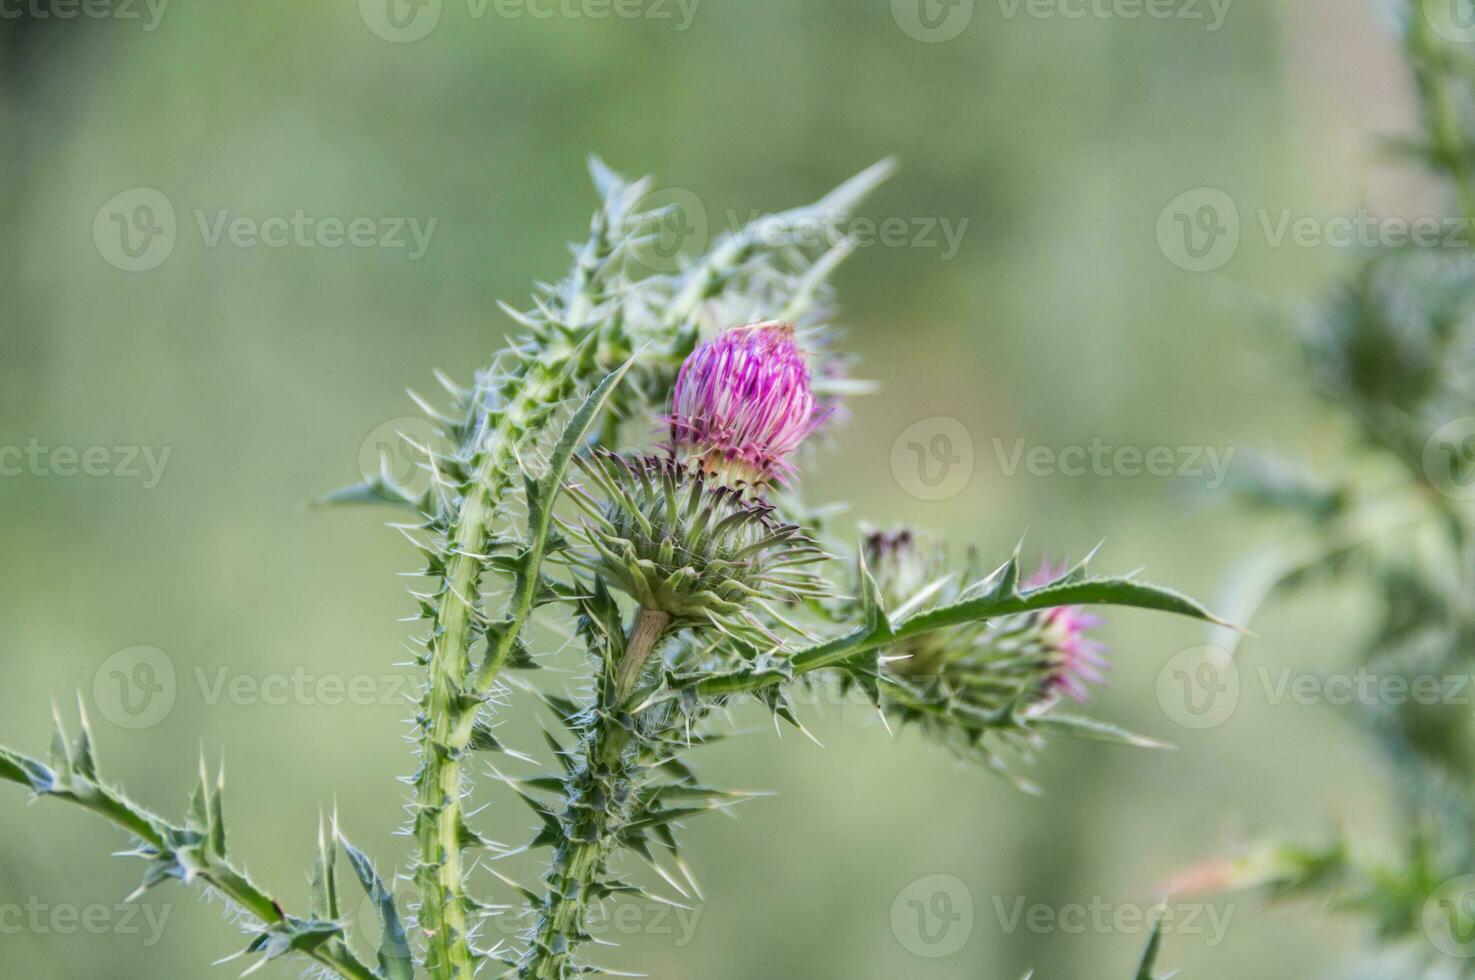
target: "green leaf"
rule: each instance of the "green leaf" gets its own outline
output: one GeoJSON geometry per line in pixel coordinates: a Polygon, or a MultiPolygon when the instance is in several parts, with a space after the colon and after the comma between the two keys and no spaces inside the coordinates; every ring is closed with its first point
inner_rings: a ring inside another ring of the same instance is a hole
{"type": "Polygon", "coordinates": [[[1147,947],[1136,974],[1136,980],[1155,980],[1155,967],[1160,951],[1162,937],[1163,921],[1160,916],[1155,924],[1147,947]]]}
{"type": "Polygon", "coordinates": [[[320,813],[318,829],[318,851],[313,870],[310,886],[312,911],[315,916],[330,920],[340,919],[340,908],[336,874],[337,838],[325,833],[323,818],[320,813]]]}
{"type": "Polygon", "coordinates": [[[1036,717],[1028,717],[1020,719],[1023,726],[1043,734],[1055,734],[1077,739],[1102,742],[1138,748],[1173,749],[1170,744],[1136,734],[1112,724],[1084,717],[1051,713],[1036,717]]]}
{"type": "Polygon", "coordinates": [[[0,746],[0,777],[29,787],[35,793],[42,794],[51,792],[55,786],[55,776],[51,769],[38,761],[0,746]]]}
{"type": "Polygon", "coordinates": [[[1177,591],[1122,577],[1099,577],[1073,581],[1065,580],[1030,591],[986,595],[926,611],[911,618],[897,628],[897,636],[904,637],[970,622],[989,620],[1000,616],[1072,605],[1105,605],[1136,608],[1165,612],[1225,626],[1230,625],[1210,612],[1198,602],[1177,591]]]}
{"type": "Polygon", "coordinates": [[[414,969],[410,946],[393,896],[376,873],[372,863],[366,856],[351,845],[335,828],[335,835],[342,846],[359,881],[376,906],[380,920],[382,936],[378,954],[379,974],[387,980],[414,980],[414,969]]]}

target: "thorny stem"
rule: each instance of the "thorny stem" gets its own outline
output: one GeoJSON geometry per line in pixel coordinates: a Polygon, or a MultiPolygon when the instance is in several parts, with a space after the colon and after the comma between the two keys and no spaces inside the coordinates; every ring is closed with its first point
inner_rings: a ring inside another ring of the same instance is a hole
{"type": "MultiPolygon", "coordinates": [[[[477,613],[475,607],[494,514],[493,502],[508,490],[513,448],[512,426],[523,419],[525,410],[548,399],[552,385],[548,379],[529,379],[488,441],[488,447],[464,497],[452,534],[452,554],[447,564],[442,599],[432,629],[432,655],[430,663],[430,697],[422,740],[422,765],[417,781],[420,905],[418,924],[428,943],[427,971],[437,980],[470,980],[475,974],[474,958],[470,948],[461,851],[461,808],[462,756],[470,742],[479,703],[467,703],[465,691],[477,613]]],[[[495,668],[478,675],[477,695],[489,690],[496,675],[495,668]]]]}
{"type": "Polygon", "coordinates": [[[641,669],[669,627],[671,617],[667,613],[642,607],[637,613],[627,636],[624,654],[612,678],[602,685],[596,720],[583,742],[584,756],[580,766],[568,778],[564,839],[545,878],[546,892],[533,939],[518,975],[529,980],[563,980],[575,972],[570,959],[576,946],[586,940],[586,919],[589,907],[603,896],[595,893],[616,840],[639,767],[629,749],[636,720],[622,709],[638,682],[641,669]]]}
{"type": "MultiPolygon", "coordinates": [[[[475,608],[496,506],[510,488],[517,438],[542,410],[563,398],[572,379],[549,366],[548,350],[531,365],[491,432],[484,434],[482,459],[467,486],[451,532],[452,549],[432,630],[429,703],[421,742],[422,765],[416,780],[420,905],[418,923],[429,944],[426,967],[433,980],[472,980],[477,969],[470,944],[461,850],[463,819],[461,811],[462,758],[473,736],[480,700],[488,694],[514,646],[532,606],[532,591],[539,576],[536,568],[523,570],[508,618],[493,635],[485,658],[466,689],[477,615],[475,608]]],[[[609,252],[608,227],[597,224],[593,237],[576,266],[565,321],[584,324],[596,305],[590,295],[609,252]]],[[[558,351],[565,360],[574,352],[558,351]]]]}
{"type": "MultiPolygon", "coordinates": [[[[45,794],[69,800],[101,816],[161,853],[171,852],[170,835],[177,837],[186,833],[182,828],[172,827],[161,818],[140,812],[138,808],[119,799],[114,792],[102,784],[75,778],[62,789],[45,794]]],[[[268,926],[287,921],[287,916],[278,902],[259,888],[242,872],[217,858],[198,870],[198,877],[257,920],[268,926]]],[[[316,962],[347,980],[377,980],[377,975],[342,943],[327,943],[305,952],[316,962]]]]}

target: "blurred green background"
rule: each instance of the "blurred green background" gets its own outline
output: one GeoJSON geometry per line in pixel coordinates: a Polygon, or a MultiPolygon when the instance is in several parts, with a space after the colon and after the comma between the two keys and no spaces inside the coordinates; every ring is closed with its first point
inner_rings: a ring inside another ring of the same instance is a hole
{"type": "MultiPolygon", "coordinates": [[[[140,799],[169,814],[183,808],[200,746],[227,759],[231,833],[255,877],[300,905],[318,811],[338,803],[347,832],[387,870],[407,859],[397,778],[413,769],[401,705],[207,696],[218,677],[401,675],[412,604],[395,573],[417,565],[384,511],[311,511],[308,500],[358,477],[362,452],[415,410],[403,388],[430,392],[435,367],[462,381],[489,359],[509,325],[495,301],[524,302],[534,280],[559,276],[594,204],[584,168],[588,152],[701,200],[713,231],[737,214],[807,202],[872,161],[896,153],[903,167],[863,214],[968,224],[955,256],[920,242],[860,249],[837,279],[862,374],[882,384],[805,478],[809,498],[850,500],[852,517],[941,528],[1001,559],[1027,526],[1031,551],[1075,556],[1106,538],[1101,564],[1212,597],[1266,533],[1199,481],[1145,476],[1041,477],[1000,465],[1014,445],[1263,448],[1325,462],[1344,435],[1303,391],[1286,320],[1348,261],[1336,248],[1271,247],[1258,216],[1437,209],[1419,178],[1381,163],[1375,139],[1410,124],[1410,88],[1380,8],[1346,0],[1234,0],[1220,31],[1192,19],[1036,16],[1010,3],[979,0],[954,38],[930,42],[907,0],[707,0],[669,17],[591,17],[588,3],[549,16],[446,0],[426,37],[367,0],[140,6],[66,20],[43,0],[0,27],[0,447],[108,447],[108,466],[127,469],[115,446],[170,452],[160,479],[32,471],[0,477],[0,742],[42,752],[53,698],[67,708],[116,652],[141,645],[163,650],[178,675],[173,709],[152,727],[130,730],[93,708],[105,766],[140,799]],[[436,219],[428,249],[209,246],[195,215],[293,216],[436,219]],[[1240,248],[1221,269],[1193,274],[1171,261],[1156,232],[1168,201],[1204,186],[1226,191],[1243,216],[1240,248]],[[971,477],[949,500],[918,500],[892,468],[893,444],[914,422],[956,418],[972,436],[971,477]],[[129,273],[104,205],[137,187],[159,191],[176,212],[174,247],[157,267],[129,273]]],[[[1353,833],[1383,828],[1382,772],[1333,709],[1272,704],[1248,688],[1232,719],[1206,732],[1179,728],[1156,697],[1163,664],[1206,638],[1195,624],[1121,612],[1104,629],[1116,665],[1093,713],[1179,745],[1173,753],[1058,743],[1032,772],[1046,796],[1030,798],[854,708],[808,712],[820,746],[740,712],[757,732],[700,758],[717,783],[777,791],[727,819],[696,821],[688,856],[706,892],[693,930],[646,923],[601,961],[661,978],[907,978],[1128,977],[1146,936],[1139,932],[1006,929],[999,905],[1148,904],[1165,878],[1260,826],[1318,839],[1335,819],[1353,833]],[[893,923],[893,904],[915,880],[942,873],[965,883],[975,919],[958,952],[920,957],[893,923]]],[[[0,927],[0,975],[23,977],[226,977],[239,933],[190,892],[165,886],[144,900],[167,923],[157,938],[122,928],[0,927]]],[[[0,907],[114,905],[134,887],[139,868],[104,856],[125,841],[81,812],[0,792],[0,907]]],[[[1196,978],[1311,977],[1345,959],[1360,933],[1317,910],[1234,898],[1226,935],[1170,935],[1163,963],[1196,978]]],[[[1242,671],[1341,664],[1364,616],[1354,597],[1318,591],[1267,612],[1243,652],[1242,671]]],[[[521,841],[531,815],[498,795],[478,824],[499,841],[521,841]]],[[[483,894],[507,902],[509,890],[483,874],[483,894]]],[[[525,707],[514,728],[535,745],[525,707]]]]}

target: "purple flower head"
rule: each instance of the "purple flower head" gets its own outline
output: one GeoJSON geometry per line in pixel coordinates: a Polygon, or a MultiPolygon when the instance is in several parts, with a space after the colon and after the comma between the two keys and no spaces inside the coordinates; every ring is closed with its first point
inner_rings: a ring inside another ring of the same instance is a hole
{"type": "Polygon", "coordinates": [[[763,485],[787,477],[792,469],[787,460],[809,433],[830,414],[817,408],[811,387],[810,371],[791,325],[773,322],[731,328],[696,349],[684,362],[675,384],[672,413],[662,419],[670,425],[672,458],[698,464],[706,474],[728,484],[763,485]]]}
{"type": "MultiPolygon", "coordinates": [[[[1064,606],[1047,610],[1040,614],[1039,629],[1042,640],[1050,652],[1052,668],[1042,691],[1047,696],[1063,694],[1081,703],[1089,701],[1087,682],[1100,684],[1104,682],[1103,672],[1109,665],[1103,654],[1104,645],[1086,635],[1086,631],[1102,624],[1100,617],[1084,611],[1081,606],[1064,606]]],[[[1047,556],[1040,568],[1027,582],[1027,588],[1039,588],[1063,576],[1069,567],[1053,568],[1047,556]]]]}

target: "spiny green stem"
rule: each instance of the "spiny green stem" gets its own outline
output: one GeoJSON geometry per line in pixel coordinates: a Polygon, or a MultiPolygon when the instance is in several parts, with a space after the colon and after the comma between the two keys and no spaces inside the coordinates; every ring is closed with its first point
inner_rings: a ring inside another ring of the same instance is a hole
{"type": "MultiPolygon", "coordinates": [[[[99,783],[72,776],[65,786],[42,794],[72,802],[104,818],[161,853],[173,852],[170,837],[178,838],[186,834],[186,830],[119,798],[114,791],[99,783]]],[[[287,917],[280,903],[264,892],[243,873],[224,861],[215,858],[210,864],[198,870],[197,876],[253,917],[266,925],[287,922],[287,917]]],[[[333,942],[305,951],[305,955],[347,980],[379,980],[374,971],[357,959],[344,943],[333,942]]],[[[36,770],[50,771],[38,761],[26,759],[28,766],[36,770]]],[[[5,750],[15,759],[23,758],[20,754],[5,750]]]]}
{"type": "Polygon", "coordinates": [[[605,873],[639,768],[629,749],[636,721],[622,709],[638,679],[641,668],[665,634],[672,618],[661,611],[640,608],[630,628],[621,661],[603,681],[595,726],[584,738],[584,755],[580,767],[568,778],[567,809],[563,817],[564,839],[545,878],[546,892],[533,938],[518,974],[531,980],[563,980],[577,973],[572,962],[573,953],[587,938],[586,923],[589,907],[601,897],[593,892],[605,873]]]}
{"type": "MultiPolygon", "coordinates": [[[[461,855],[461,807],[462,757],[470,741],[479,704],[465,698],[477,612],[475,605],[484,568],[483,558],[492,533],[493,501],[500,500],[510,487],[515,441],[532,410],[553,402],[560,384],[540,370],[526,380],[517,399],[507,406],[486,444],[481,461],[465,493],[452,532],[452,556],[447,564],[440,605],[432,628],[429,697],[422,735],[422,765],[417,780],[420,905],[419,925],[428,942],[427,969],[435,980],[470,980],[476,972],[468,938],[468,920],[461,855]]],[[[478,687],[483,694],[495,680],[495,669],[478,678],[478,687]]]]}

